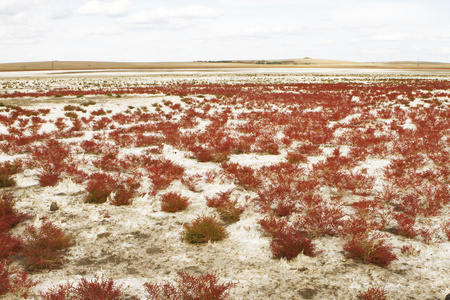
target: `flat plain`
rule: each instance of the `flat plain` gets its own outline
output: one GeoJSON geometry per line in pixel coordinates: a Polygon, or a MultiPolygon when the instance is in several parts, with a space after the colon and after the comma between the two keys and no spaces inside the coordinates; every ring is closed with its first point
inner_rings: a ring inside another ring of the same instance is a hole
{"type": "MultiPolygon", "coordinates": [[[[237,283],[229,292],[230,299],[355,299],[370,288],[386,291],[389,299],[443,299],[450,291],[450,218],[450,72],[445,70],[291,69],[238,69],[126,71],[99,70],[10,72],[0,73],[0,167],[16,165],[15,171],[5,177],[0,193],[13,195],[16,209],[32,216],[9,231],[14,236],[23,238],[29,226],[40,228],[47,220],[71,236],[74,243],[64,254],[64,260],[56,266],[30,271],[30,277],[40,282],[28,292],[31,299],[59,284],[104,275],[122,285],[128,299],[135,296],[145,299],[144,282],[171,282],[180,271],[195,275],[214,273],[224,282],[237,283]],[[229,234],[224,240],[193,244],[182,238],[185,227],[201,216],[214,216],[229,234]],[[161,209],[164,195],[176,192],[189,199],[188,208],[177,212],[166,212],[161,209]],[[100,203],[89,203],[92,187],[99,175],[98,187],[112,189],[100,203]],[[223,201],[238,219],[229,220],[219,204],[223,201]]],[[[7,264],[26,270],[26,259],[18,251],[7,264]]],[[[20,297],[20,290],[4,297],[20,297]]]]}

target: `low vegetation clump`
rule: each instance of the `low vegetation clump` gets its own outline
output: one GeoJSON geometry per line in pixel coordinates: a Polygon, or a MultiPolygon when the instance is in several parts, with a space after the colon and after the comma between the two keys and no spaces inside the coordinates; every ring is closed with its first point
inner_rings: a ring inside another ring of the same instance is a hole
{"type": "Polygon", "coordinates": [[[25,213],[19,211],[14,207],[16,203],[15,199],[11,193],[4,193],[0,192],[0,234],[7,233],[10,229],[14,227],[21,222],[27,219],[31,218],[31,216],[25,213]]]}
{"type": "MultiPolygon", "coordinates": [[[[68,284],[62,284],[52,288],[46,292],[41,292],[41,298],[44,300],[92,300],[96,299],[107,300],[123,300],[125,294],[122,290],[122,287],[116,283],[113,279],[102,276],[88,280],[87,278],[83,277],[77,285],[66,283],[68,284]]],[[[138,298],[130,298],[134,300],[138,298]]]]}
{"type": "Polygon", "coordinates": [[[308,237],[308,233],[306,231],[300,230],[297,226],[289,224],[285,218],[277,218],[272,216],[259,220],[259,223],[262,228],[272,239],[270,245],[274,258],[285,258],[289,260],[295,258],[301,253],[308,256],[317,256],[320,252],[316,250],[315,245],[312,239],[308,237]]]}
{"type": "Polygon", "coordinates": [[[72,246],[72,237],[64,232],[58,227],[49,221],[44,221],[40,228],[37,228],[31,225],[26,228],[25,235],[25,239],[22,251],[21,252],[25,259],[24,264],[26,269],[32,271],[43,269],[54,269],[63,263],[63,254],[68,248],[72,246]]]}
{"type": "Polygon", "coordinates": [[[61,178],[61,175],[72,161],[71,150],[68,145],[55,139],[50,139],[39,145],[32,146],[31,152],[31,157],[26,164],[31,167],[38,167],[39,171],[38,178],[40,186],[55,186],[61,178]]]}
{"type": "Polygon", "coordinates": [[[114,197],[110,201],[112,205],[119,206],[131,205],[137,189],[140,187],[140,182],[134,177],[120,177],[113,183],[114,197]]]}
{"type": "Polygon", "coordinates": [[[184,210],[189,206],[190,202],[188,197],[184,197],[179,193],[171,192],[170,192],[163,194],[161,197],[161,210],[167,212],[176,212],[184,210]]]}
{"type": "Polygon", "coordinates": [[[21,272],[18,268],[9,266],[7,265],[6,261],[0,261],[0,297],[5,296],[11,296],[4,299],[12,299],[9,297],[13,297],[13,299],[26,299],[30,294],[30,289],[38,284],[38,281],[32,280],[26,272],[21,272]]]}
{"type": "Polygon", "coordinates": [[[313,241],[308,237],[306,232],[296,230],[289,227],[285,229],[282,229],[272,240],[270,245],[272,252],[275,258],[285,258],[289,260],[296,257],[301,253],[308,256],[315,256],[318,254],[315,248],[313,241]]]}
{"type": "Polygon", "coordinates": [[[387,297],[387,293],[384,288],[372,287],[371,287],[366,290],[358,294],[358,298],[362,300],[384,300],[388,299],[387,297]]]}
{"type": "Polygon", "coordinates": [[[188,299],[195,300],[224,300],[229,299],[229,289],[235,287],[236,283],[229,282],[225,283],[219,283],[219,278],[214,274],[208,273],[203,275],[195,276],[182,272],[180,272],[178,277],[174,283],[170,283],[172,282],[157,284],[148,283],[144,284],[148,300],[159,300],[163,299],[184,300],[188,299]]]}
{"type": "Polygon", "coordinates": [[[356,260],[360,259],[366,262],[372,263],[386,268],[393,261],[397,259],[397,256],[393,252],[393,246],[384,239],[379,236],[374,236],[370,237],[366,236],[356,236],[344,244],[343,248],[346,253],[345,254],[346,258],[356,259],[356,260]]]}
{"type": "Polygon", "coordinates": [[[11,177],[14,175],[21,172],[23,170],[21,161],[15,161],[11,162],[8,161],[0,163],[0,188],[7,187],[12,187],[16,185],[16,181],[11,177]]]}
{"type": "Polygon", "coordinates": [[[199,216],[190,224],[186,224],[182,233],[183,239],[189,243],[195,244],[198,243],[205,243],[209,241],[218,241],[222,240],[228,236],[226,229],[219,223],[215,217],[209,216],[199,216]]]}
{"type": "Polygon", "coordinates": [[[224,192],[221,192],[214,196],[210,197],[206,197],[206,203],[208,207],[213,207],[217,211],[219,215],[221,220],[227,223],[232,223],[236,222],[240,220],[240,215],[243,213],[244,209],[243,207],[239,206],[236,200],[231,200],[230,196],[234,189],[231,189],[224,192]]]}
{"type": "Polygon", "coordinates": [[[286,225],[279,228],[274,234],[271,241],[270,246],[273,254],[275,258],[285,258],[289,260],[296,257],[301,253],[308,256],[316,256],[318,253],[312,240],[308,237],[307,232],[298,229],[291,225],[286,225]]]}
{"type": "Polygon", "coordinates": [[[216,210],[219,214],[221,220],[227,223],[232,223],[236,222],[240,220],[240,217],[244,210],[244,208],[238,205],[236,201],[230,201],[230,202],[224,205],[217,207],[216,210]]]}
{"type": "Polygon", "coordinates": [[[95,173],[91,175],[89,180],[87,184],[86,190],[88,194],[85,199],[85,203],[102,203],[106,202],[108,198],[114,190],[114,184],[115,180],[111,175],[104,173],[95,173]]]}

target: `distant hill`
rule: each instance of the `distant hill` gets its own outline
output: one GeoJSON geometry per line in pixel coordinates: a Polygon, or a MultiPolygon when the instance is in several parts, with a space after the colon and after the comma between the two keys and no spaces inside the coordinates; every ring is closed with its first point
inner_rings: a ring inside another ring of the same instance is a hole
{"type": "Polygon", "coordinates": [[[450,63],[411,61],[373,62],[358,62],[334,60],[307,58],[297,59],[261,60],[234,60],[212,61],[180,62],[110,62],[88,61],[52,61],[32,62],[0,63],[0,71],[27,71],[50,70],[100,70],[104,69],[108,70],[149,69],[201,69],[244,68],[349,68],[362,68],[385,69],[450,69],[450,63]]]}

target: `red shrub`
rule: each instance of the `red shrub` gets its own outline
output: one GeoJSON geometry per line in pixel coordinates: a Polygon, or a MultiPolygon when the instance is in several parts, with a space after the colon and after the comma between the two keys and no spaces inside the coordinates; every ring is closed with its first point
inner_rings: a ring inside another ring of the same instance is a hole
{"type": "MultiPolygon", "coordinates": [[[[122,287],[117,285],[113,279],[106,278],[102,276],[103,277],[96,277],[90,281],[83,277],[77,285],[69,284],[61,284],[52,288],[47,292],[41,292],[41,298],[45,300],[110,300],[119,300],[124,299],[124,293],[121,289],[122,287]]],[[[129,299],[135,299],[134,297],[129,299]]]]}
{"type": "Polygon", "coordinates": [[[259,220],[258,223],[266,233],[267,233],[273,237],[276,236],[281,229],[287,226],[287,220],[284,218],[278,218],[274,216],[270,216],[259,220]]]}
{"type": "Polygon", "coordinates": [[[32,166],[37,166],[49,164],[52,164],[56,166],[61,165],[63,161],[69,158],[70,154],[70,148],[66,145],[54,139],[50,139],[45,142],[41,145],[33,147],[30,160],[28,164],[32,166]]]}
{"type": "Polygon", "coordinates": [[[72,162],[69,164],[65,165],[65,169],[64,171],[71,179],[72,180],[77,183],[81,183],[85,181],[88,177],[87,173],[80,169],[78,165],[80,164],[76,162],[72,162]]]}
{"type": "Polygon", "coordinates": [[[26,219],[32,218],[27,214],[19,212],[14,208],[15,202],[14,198],[13,198],[12,194],[8,193],[0,193],[0,234],[8,232],[12,228],[18,224],[26,219]]]}
{"type": "Polygon", "coordinates": [[[342,220],[341,225],[340,234],[347,239],[357,238],[360,236],[367,237],[371,231],[383,229],[384,221],[379,221],[369,217],[365,215],[357,215],[349,218],[345,220],[342,220]]]}
{"type": "Polygon", "coordinates": [[[186,209],[190,203],[189,198],[185,197],[184,197],[179,193],[172,192],[168,192],[168,193],[162,195],[161,206],[161,210],[167,212],[175,212],[186,209]]]}
{"type": "Polygon", "coordinates": [[[378,235],[370,237],[362,235],[357,235],[349,240],[344,244],[343,248],[346,252],[345,257],[353,259],[358,259],[378,265],[382,267],[387,267],[392,261],[397,259],[396,255],[392,251],[393,247],[378,235]]]}
{"type": "Polygon", "coordinates": [[[42,186],[53,186],[57,185],[58,182],[62,173],[61,166],[56,166],[52,164],[47,164],[42,167],[43,170],[39,172],[38,177],[39,185],[42,186]]]}
{"type": "Polygon", "coordinates": [[[307,158],[305,155],[294,150],[295,151],[289,151],[287,154],[286,158],[288,162],[293,164],[300,163],[305,163],[307,162],[307,158]]]}
{"type": "Polygon", "coordinates": [[[172,181],[182,179],[185,169],[185,168],[166,159],[153,159],[149,158],[144,160],[144,168],[147,172],[148,176],[152,181],[156,189],[159,190],[167,188],[171,183],[172,181]]]}
{"type": "Polygon", "coordinates": [[[416,255],[420,253],[420,250],[415,249],[411,244],[406,244],[408,245],[403,245],[401,249],[401,253],[403,254],[412,255],[416,255]]]}
{"type": "Polygon", "coordinates": [[[203,145],[193,145],[188,147],[188,150],[192,152],[194,158],[198,160],[200,162],[217,162],[216,157],[214,149],[210,147],[203,145]]]}
{"type": "Polygon", "coordinates": [[[110,153],[106,153],[97,159],[92,161],[92,164],[99,169],[104,170],[102,171],[117,172],[122,172],[128,169],[130,166],[129,162],[124,160],[118,159],[115,154],[110,153]]]}
{"type": "Polygon", "coordinates": [[[61,284],[59,285],[51,288],[49,291],[45,292],[40,292],[40,295],[43,300],[71,300],[73,295],[73,285],[69,284],[61,284]]]}
{"type": "Polygon", "coordinates": [[[221,163],[222,168],[234,176],[238,184],[242,186],[247,189],[255,189],[261,186],[262,182],[260,178],[257,176],[257,172],[253,168],[246,166],[241,166],[236,163],[221,163]]]}
{"type": "Polygon", "coordinates": [[[300,231],[292,226],[287,225],[283,227],[277,231],[272,240],[270,245],[273,254],[275,258],[281,258],[283,257],[289,260],[297,256],[302,253],[308,256],[316,256],[318,253],[315,248],[315,246],[312,239],[308,238],[306,231],[300,231]]]}
{"type": "Polygon", "coordinates": [[[372,287],[358,294],[358,298],[362,300],[387,300],[387,292],[382,288],[380,288],[372,287]]]}
{"type": "Polygon", "coordinates": [[[415,223],[416,223],[415,219],[403,213],[394,213],[394,218],[397,222],[397,234],[410,238],[413,238],[420,234],[419,233],[414,227],[415,223]]]}
{"type": "Polygon", "coordinates": [[[302,153],[309,156],[319,155],[322,153],[322,149],[317,145],[308,144],[304,144],[298,148],[298,152],[302,153]]]}
{"type": "Polygon", "coordinates": [[[441,226],[442,231],[443,231],[449,241],[450,239],[450,221],[448,221],[444,223],[441,226]]]}
{"type": "Polygon", "coordinates": [[[190,275],[186,273],[180,272],[178,277],[174,283],[168,283],[158,284],[146,283],[144,284],[147,294],[147,299],[152,300],[168,299],[177,300],[183,300],[187,299],[196,300],[223,300],[228,299],[229,289],[234,287],[237,285],[231,282],[225,283],[219,283],[219,278],[214,274],[207,273],[207,274],[196,276],[190,275]]]}
{"type": "Polygon", "coordinates": [[[23,240],[20,238],[12,236],[10,233],[4,232],[6,233],[0,233],[0,261],[6,259],[10,256],[18,253],[21,248],[23,244],[23,240]]]}
{"type": "Polygon", "coordinates": [[[0,261],[0,297],[10,293],[12,297],[14,294],[14,300],[18,297],[23,299],[28,298],[30,289],[38,284],[38,282],[33,280],[29,277],[27,273],[20,271],[16,268],[7,266],[5,261],[0,261]]]}
{"type": "Polygon", "coordinates": [[[76,299],[93,299],[118,300],[123,299],[124,293],[121,289],[121,286],[117,286],[114,280],[103,277],[97,278],[90,280],[89,282],[86,278],[82,278],[80,282],[74,289],[74,294],[76,295],[76,299]]]}
{"type": "Polygon", "coordinates": [[[298,219],[298,226],[305,229],[308,233],[308,236],[312,238],[325,235],[334,235],[338,233],[338,228],[341,223],[341,219],[344,217],[344,213],[340,207],[334,207],[324,203],[320,203],[320,204],[306,209],[298,219]]]}
{"type": "Polygon", "coordinates": [[[260,152],[264,154],[276,155],[280,154],[279,149],[280,149],[278,145],[275,141],[273,137],[269,135],[263,135],[265,136],[260,137],[255,144],[255,150],[256,152],[260,152]]]}
{"type": "Polygon", "coordinates": [[[112,204],[118,206],[131,205],[132,203],[132,199],[134,195],[134,192],[124,187],[120,187],[115,190],[115,192],[114,197],[110,200],[112,204]]]}
{"type": "Polygon", "coordinates": [[[71,163],[72,159],[69,146],[54,139],[45,141],[42,145],[36,146],[32,149],[31,157],[28,163],[28,165],[41,168],[41,170],[38,176],[40,185],[43,186],[52,186],[56,185],[60,178],[61,173],[65,170],[67,164],[71,163]]]}
{"type": "Polygon", "coordinates": [[[140,187],[140,183],[136,177],[132,177],[124,178],[120,177],[112,184],[114,189],[114,197],[110,200],[112,204],[117,206],[128,205],[132,205],[132,199],[136,193],[136,190],[140,187]]]}
{"type": "Polygon", "coordinates": [[[228,191],[218,193],[216,196],[210,197],[206,197],[206,203],[208,207],[217,207],[226,206],[230,201],[230,199],[231,193],[235,190],[233,189],[226,190],[228,191]]]}
{"type": "Polygon", "coordinates": [[[51,269],[56,267],[63,262],[63,252],[72,245],[72,240],[71,236],[66,234],[58,227],[46,220],[39,229],[38,229],[33,226],[27,226],[25,233],[25,243],[23,247],[22,252],[25,258],[25,266],[27,270],[51,269]]]}
{"type": "Polygon", "coordinates": [[[80,146],[86,153],[93,154],[99,154],[103,153],[109,149],[113,148],[112,147],[111,145],[101,142],[93,140],[85,140],[81,142],[80,141],[80,146]]]}
{"type": "Polygon", "coordinates": [[[181,179],[181,183],[188,187],[191,191],[198,192],[200,191],[199,184],[202,176],[198,174],[189,175],[191,174],[184,174],[182,178],[181,179]]]}
{"type": "Polygon", "coordinates": [[[386,214],[386,206],[382,198],[377,197],[372,200],[367,199],[363,198],[362,200],[353,202],[351,206],[357,212],[355,213],[362,216],[373,217],[371,218],[379,217],[383,219],[383,223],[387,222],[385,214],[386,214]]]}
{"type": "Polygon", "coordinates": [[[85,203],[103,203],[107,201],[107,199],[114,190],[115,184],[115,180],[111,175],[104,173],[94,173],[90,175],[89,180],[87,184],[86,190],[88,194],[85,199],[85,203]]]}
{"type": "Polygon", "coordinates": [[[264,189],[257,191],[258,196],[254,200],[258,208],[263,212],[272,212],[279,216],[288,216],[301,210],[302,201],[307,194],[311,192],[310,188],[301,177],[302,170],[295,165],[289,164],[287,163],[261,168],[261,172],[265,182],[269,182],[264,189]]]}
{"type": "Polygon", "coordinates": [[[6,261],[0,261],[0,296],[2,296],[8,293],[12,290],[10,277],[12,272],[11,271],[8,266],[7,267],[6,261]]]}

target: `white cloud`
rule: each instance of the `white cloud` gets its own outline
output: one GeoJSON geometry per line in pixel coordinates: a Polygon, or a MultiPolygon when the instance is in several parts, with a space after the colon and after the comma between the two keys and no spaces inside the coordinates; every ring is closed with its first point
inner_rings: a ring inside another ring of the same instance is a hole
{"type": "Polygon", "coordinates": [[[165,7],[161,7],[157,9],[153,10],[145,10],[134,14],[129,17],[128,22],[133,24],[137,24],[158,25],[168,25],[171,27],[178,27],[182,26],[187,25],[189,20],[194,19],[203,19],[216,18],[220,17],[223,13],[222,11],[212,8],[207,7],[200,5],[193,4],[187,6],[174,9],[170,9],[165,7]]]}
{"type": "Polygon", "coordinates": [[[295,4],[299,4],[299,0],[223,0],[219,1],[221,2],[228,5],[239,6],[245,6],[264,5],[284,5],[295,4]]]}
{"type": "Polygon", "coordinates": [[[437,49],[437,53],[441,55],[450,55],[450,47],[440,47],[437,49]]]}
{"type": "Polygon", "coordinates": [[[33,0],[25,0],[21,1],[13,0],[0,0],[0,15],[9,15],[11,16],[16,15],[26,10],[28,10],[32,8],[36,3],[37,5],[37,1],[33,0]]]}
{"type": "Polygon", "coordinates": [[[208,39],[214,38],[213,39],[219,38],[228,39],[259,39],[263,40],[279,38],[284,38],[287,36],[295,36],[305,31],[302,27],[288,26],[283,26],[263,27],[250,26],[248,27],[235,27],[226,29],[220,33],[216,31],[203,36],[208,39]]]}
{"type": "Polygon", "coordinates": [[[83,15],[103,15],[112,17],[116,17],[123,16],[130,12],[131,8],[131,2],[128,0],[123,0],[107,1],[107,2],[95,0],[91,0],[82,6],[77,10],[77,13],[83,15]]]}
{"type": "Polygon", "coordinates": [[[8,24],[2,24],[0,32],[0,38],[5,45],[7,44],[24,45],[37,43],[41,38],[45,35],[44,28],[41,24],[37,23],[29,22],[31,23],[24,23],[20,25],[8,24]]]}
{"type": "Polygon", "coordinates": [[[411,36],[410,34],[402,33],[391,33],[387,34],[380,34],[374,35],[371,39],[371,40],[376,41],[398,41],[405,40],[411,38],[411,36]]]}
{"type": "Polygon", "coordinates": [[[60,7],[54,9],[50,12],[49,17],[54,20],[56,20],[65,19],[73,16],[73,11],[68,8],[60,7]]]}
{"type": "Polygon", "coordinates": [[[172,12],[168,11],[168,16],[174,17],[177,18],[215,18],[219,17],[223,14],[220,10],[203,6],[194,4],[190,5],[176,9],[172,12]]]}
{"type": "Polygon", "coordinates": [[[428,10],[419,4],[394,2],[363,2],[354,5],[341,8],[334,7],[325,13],[326,18],[324,23],[333,28],[351,29],[360,30],[366,28],[376,28],[398,26],[406,27],[414,25],[419,26],[431,18],[428,10]]]}
{"type": "Polygon", "coordinates": [[[38,9],[33,5],[37,4],[37,1],[25,1],[20,5],[14,6],[7,6],[5,1],[0,2],[0,10],[5,14],[0,17],[0,39],[3,45],[24,45],[38,42],[46,33],[47,24],[44,19],[40,17],[36,17],[35,13],[38,9]],[[28,7],[22,7],[21,5],[25,5],[26,3],[28,7]],[[9,8],[6,10],[2,10],[5,8],[9,8]]]}

